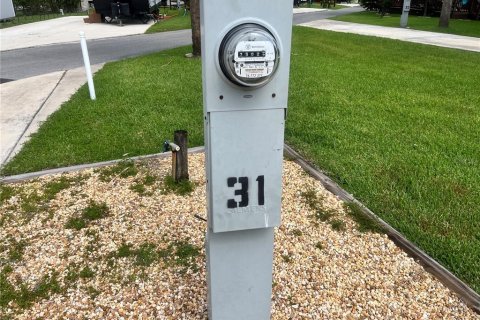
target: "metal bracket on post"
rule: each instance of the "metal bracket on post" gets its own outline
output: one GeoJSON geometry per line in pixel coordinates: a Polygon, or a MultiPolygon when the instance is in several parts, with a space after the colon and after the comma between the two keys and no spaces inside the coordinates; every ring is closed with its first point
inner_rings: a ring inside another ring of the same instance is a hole
{"type": "Polygon", "coordinates": [[[169,145],[171,151],[174,152],[178,152],[180,149],[180,147],[174,143],[171,142],[167,145],[169,145]]]}

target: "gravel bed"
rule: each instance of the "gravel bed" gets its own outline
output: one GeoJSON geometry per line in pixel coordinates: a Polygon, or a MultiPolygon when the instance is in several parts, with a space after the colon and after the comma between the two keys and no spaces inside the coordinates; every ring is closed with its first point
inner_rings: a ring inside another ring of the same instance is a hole
{"type": "MultiPolygon", "coordinates": [[[[138,174],[122,177],[125,170],[103,179],[108,169],[90,169],[77,173],[51,176],[3,187],[5,199],[0,208],[0,266],[2,271],[0,301],[10,301],[0,308],[0,318],[29,319],[207,319],[204,240],[207,223],[195,216],[206,217],[204,162],[203,154],[192,154],[189,159],[191,180],[195,185],[193,192],[184,196],[164,191],[163,179],[171,170],[171,159],[154,159],[137,162],[138,174]],[[58,181],[68,181],[67,187],[50,197],[45,196],[47,187],[58,181]],[[84,212],[94,204],[106,210],[94,217],[84,212]],[[84,225],[79,230],[67,227],[74,217],[84,225]],[[7,289],[16,299],[8,298],[7,289]]],[[[473,311],[383,234],[359,231],[356,223],[347,213],[341,201],[324,189],[320,183],[307,175],[294,162],[284,161],[282,225],[275,230],[275,242],[272,303],[272,319],[480,319],[473,311]]]]}

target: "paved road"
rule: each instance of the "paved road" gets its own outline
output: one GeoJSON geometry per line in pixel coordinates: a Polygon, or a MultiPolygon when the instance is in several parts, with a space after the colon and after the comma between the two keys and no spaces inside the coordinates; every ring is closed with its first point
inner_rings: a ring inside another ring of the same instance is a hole
{"type": "MultiPolygon", "coordinates": [[[[79,43],[64,44],[52,45],[4,51],[0,55],[1,68],[0,73],[1,82],[20,79],[53,72],[72,69],[83,65],[79,43]]],[[[135,35],[122,37],[93,40],[88,41],[88,46],[91,63],[94,64],[117,60],[146,54],[189,44],[191,43],[191,34],[190,29],[163,33],[135,35]]],[[[345,14],[362,11],[360,7],[342,9],[299,14],[294,14],[293,23],[298,24],[345,14]]]]}
{"type": "MultiPolygon", "coordinates": [[[[1,67],[0,76],[4,82],[11,80],[16,80],[57,71],[73,69],[77,67],[84,66],[79,43],[64,44],[52,45],[5,51],[1,53],[0,60],[1,67]]],[[[181,30],[155,34],[135,35],[116,38],[101,39],[88,41],[88,47],[91,64],[95,64],[112,61],[159,51],[185,45],[191,43],[191,30],[181,30]]]]}

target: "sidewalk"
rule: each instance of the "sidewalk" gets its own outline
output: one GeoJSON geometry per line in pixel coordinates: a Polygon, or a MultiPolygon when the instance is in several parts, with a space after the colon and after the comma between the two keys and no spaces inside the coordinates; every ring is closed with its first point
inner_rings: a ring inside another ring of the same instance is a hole
{"type": "Polygon", "coordinates": [[[327,11],[327,9],[321,9],[313,8],[303,7],[301,8],[293,8],[293,14],[298,14],[314,12],[327,11]]]}
{"type": "MultiPolygon", "coordinates": [[[[15,155],[21,148],[23,143],[27,141],[29,136],[37,131],[41,124],[66,101],[86,82],[84,67],[65,71],[61,71],[39,76],[28,78],[6,83],[0,85],[0,167],[15,155]]],[[[99,70],[104,64],[91,66],[93,73],[99,70]]]]}
{"type": "MultiPolygon", "coordinates": [[[[316,8],[310,7],[306,6],[308,7],[294,7],[293,10],[293,14],[299,14],[316,12],[327,11],[334,11],[335,9],[320,8],[316,8]]],[[[336,3],[339,5],[346,7],[360,7],[360,5],[355,3],[336,3]]]]}
{"type": "Polygon", "coordinates": [[[313,21],[308,23],[300,24],[302,26],[310,27],[318,29],[349,33],[393,39],[410,42],[459,49],[463,50],[480,52],[480,39],[473,37],[455,35],[399,28],[377,26],[353,23],[322,19],[322,20],[313,21]]]}
{"type": "Polygon", "coordinates": [[[150,27],[153,22],[147,24],[135,23],[130,23],[122,27],[114,23],[110,24],[104,23],[84,23],[82,19],[86,16],[68,16],[49,20],[32,23],[1,29],[0,34],[0,51],[10,50],[31,47],[53,44],[75,42],[79,42],[79,32],[84,30],[87,40],[96,39],[125,36],[129,35],[142,34],[150,27]]]}

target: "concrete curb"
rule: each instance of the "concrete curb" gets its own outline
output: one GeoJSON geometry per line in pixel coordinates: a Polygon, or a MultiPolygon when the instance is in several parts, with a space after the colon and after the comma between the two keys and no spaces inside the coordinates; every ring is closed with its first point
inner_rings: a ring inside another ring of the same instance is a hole
{"type": "Polygon", "coordinates": [[[480,315],[480,295],[478,294],[444,267],[407,239],[400,233],[380,218],[332,180],[326,175],[318,170],[305,160],[302,156],[289,146],[285,144],[285,154],[290,157],[308,173],[313,177],[321,182],[327,190],[338,196],[342,200],[346,202],[351,202],[359,206],[367,217],[378,222],[386,231],[389,238],[399,247],[418,262],[424,269],[435,277],[447,287],[454,292],[471,308],[480,315]]]}
{"type": "MultiPolygon", "coordinates": [[[[339,186],[326,175],[314,167],[292,148],[285,144],[284,147],[284,153],[299,165],[314,178],[322,183],[323,186],[343,201],[354,203],[359,206],[367,217],[376,221],[385,229],[388,236],[393,242],[410,256],[416,260],[424,269],[435,277],[447,287],[454,292],[471,308],[480,315],[480,296],[468,286],[449,271],[407,239],[400,233],[376,215],[350,194],[339,186]]],[[[80,165],[54,169],[5,177],[0,178],[1,183],[10,183],[19,182],[47,175],[78,171],[91,168],[99,168],[118,163],[125,159],[118,159],[109,161],[80,165]]],[[[171,152],[154,154],[128,158],[132,160],[140,160],[158,158],[166,158],[171,156],[171,152]]],[[[204,146],[189,148],[188,152],[193,154],[204,152],[204,146]]]]}

